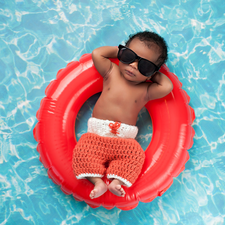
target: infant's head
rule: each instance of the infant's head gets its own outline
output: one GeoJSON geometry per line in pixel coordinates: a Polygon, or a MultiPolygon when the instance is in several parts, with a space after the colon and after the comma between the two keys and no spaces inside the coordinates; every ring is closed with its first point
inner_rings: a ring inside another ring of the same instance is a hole
{"type": "Polygon", "coordinates": [[[160,50],[160,55],[157,60],[156,65],[159,67],[165,63],[168,57],[167,49],[167,45],[165,41],[162,37],[157,34],[153,32],[147,31],[143,31],[145,32],[139,32],[135,34],[129,36],[129,38],[125,43],[128,48],[129,46],[132,41],[133,40],[137,38],[138,39],[142,42],[144,42],[146,46],[150,49],[153,47],[158,46],[159,52],[160,50]]]}

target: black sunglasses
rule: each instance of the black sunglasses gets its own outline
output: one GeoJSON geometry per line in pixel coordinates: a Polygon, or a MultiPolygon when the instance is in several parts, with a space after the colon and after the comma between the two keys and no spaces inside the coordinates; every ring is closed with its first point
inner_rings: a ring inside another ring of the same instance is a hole
{"type": "Polygon", "coordinates": [[[121,62],[125,64],[129,64],[133,62],[137,59],[138,59],[138,69],[142,75],[146,76],[148,77],[152,75],[157,71],[159,70],[159,67],[155,65],[155,64],[150,61],[146,59],[142,58],[135,53],[135,52],[128,48],[122,45],[119,45],[119,49],[117,57],[121,62]]]}

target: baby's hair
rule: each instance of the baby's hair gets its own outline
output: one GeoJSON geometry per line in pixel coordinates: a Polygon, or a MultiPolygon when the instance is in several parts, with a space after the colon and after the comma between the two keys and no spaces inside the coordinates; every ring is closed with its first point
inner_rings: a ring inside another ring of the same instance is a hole
{"type": "Polygon", "coordinates": [[[127,39],[126,43],[125,43],[128,48],[129,46],[129,45],[133,39],[138,38],[139,40],[144,42],[148,47],[149,48],[151,48],[151,43],[154,43],[159,46],[161,50],[161,54],[158,59],[157,61],[157,65],[160,67],[166,62],[168,58],[168,54],[167,45],[164,39],[156,33],[149,31],[143,31],[145,32],[140,32],[130,35],[128,41],[127,39]]]}

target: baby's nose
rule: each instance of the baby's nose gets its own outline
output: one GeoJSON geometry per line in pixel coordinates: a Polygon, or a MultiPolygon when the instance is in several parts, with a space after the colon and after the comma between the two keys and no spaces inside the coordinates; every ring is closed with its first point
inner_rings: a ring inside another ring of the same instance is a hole
{"type": "Polygon", "coordinates": [[[129,64],[131,66],[136,69],[138,68],[138,60],[135,61],[129,64]]]}

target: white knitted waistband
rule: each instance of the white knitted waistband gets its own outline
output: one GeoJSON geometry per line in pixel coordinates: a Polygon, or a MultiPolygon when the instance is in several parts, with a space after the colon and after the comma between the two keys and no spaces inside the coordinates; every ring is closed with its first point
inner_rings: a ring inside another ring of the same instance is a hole
{"type": "Polygon", "coordinates": [[[116,122],[112,121],[99,119],[92,117],[88,120],[88,132],[97,134],[98,135],[105,137],[112,137],[129,138],[133,138],[133,139],[137,136],[138,130],[137,126],[130,125],[123,123],[116,122]]]}

